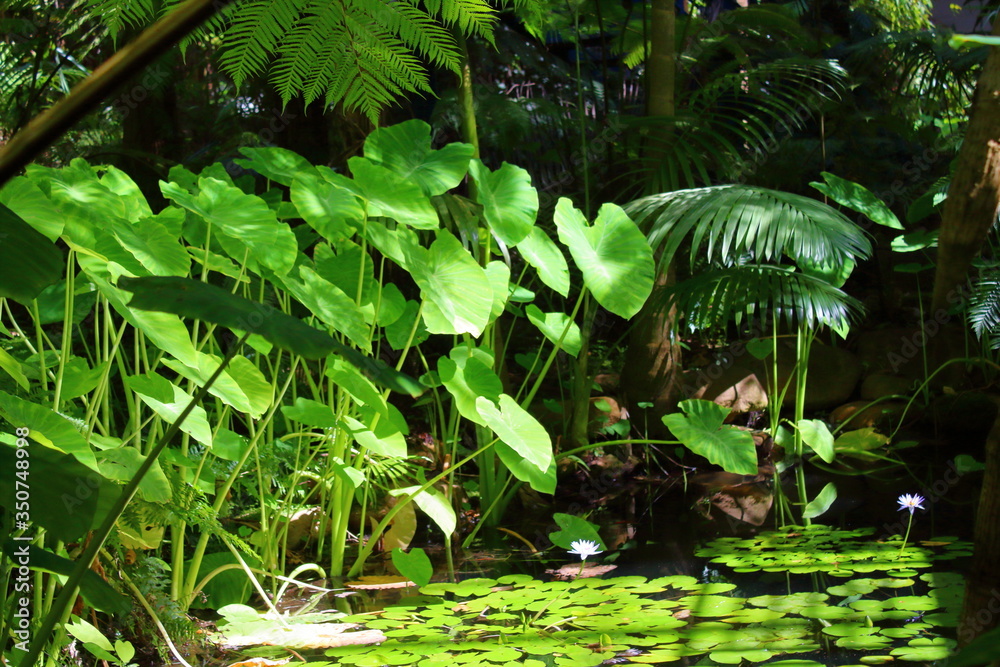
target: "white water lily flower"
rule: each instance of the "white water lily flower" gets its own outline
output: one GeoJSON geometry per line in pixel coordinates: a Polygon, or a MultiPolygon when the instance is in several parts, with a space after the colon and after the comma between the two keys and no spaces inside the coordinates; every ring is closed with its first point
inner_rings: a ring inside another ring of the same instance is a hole
{"type": "Polygon", "coordinates": [[[573,554],[580,555],[581,560],[585,560],[590,556],[604,552],[599,547],[600,545],[596,542],[588,540],[577,540],[570,543],[572,548],[568,553],[573,554]]]}
{"type": "Polygon", "coordinates": [[[917,508],[921,509],[925,509],[922,504],[925,500],[923,497],[917,494],[903,494],[897,499],[900,506],[899,510],[908,509],[912,515],[917,508]]]}

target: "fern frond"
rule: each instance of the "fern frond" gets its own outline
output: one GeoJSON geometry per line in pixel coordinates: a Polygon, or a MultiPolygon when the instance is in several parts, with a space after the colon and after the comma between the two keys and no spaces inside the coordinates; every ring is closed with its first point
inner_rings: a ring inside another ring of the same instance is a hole
{"type": "Polygon", "coordinates": [[[220,59],[223,68],[239,86],[250,76],[264,71],[273,53],[285,34],[289,32],[301,13],[298,0],[250,0],[242,3],[237,3],[236,10],[230,17],[230,26],[226,32],[223,44],[225,50],[220,59]]]}
{"type": "Polygon", "coordinates": [[[424,0],[424,4],[431,15],[440,17],[446,25],[457,25],[464,34],[480,36],[493,44],[493,31],[497,18],[497,12],[486,0],[424,0]]]}
{"type": "Polygon", "coordinates": [[[155,18],[154,0],[85,0],[81,9],[94,19],[100,21],[107,29],[113,40],[117,39],[118,34],[124,26],[138,27],[155,18]]]}
{"type": "Polygon", "coordinates": [[[983,274],[980,278],[970,299],[967,317],[969,324],[978,338],[982,339],[988,334],[991,348],[996,349],[1000,348],[1000,272],[995,271],[983,274]]]}
{"type": "Polygon", "coordinates": [[[404,0],[392,2],[370,1],[359,4],[373,20],[390,34],[397,35],[404,44],[436,65],[457,71],[461,56],[454,39],[447,30],[433,20],[430,15],[413,4],[404,0]]]}
{"type": "Polygon", "coordinates": [[[481,34],[491,39],[495,11],[483,0],[433,0],[425,11],[415,0],[249,0],[231,15],[231,25],[225,33],[222,66],[238,84],[271,65],[270,79],[286,104],[295,95],[302,94],[307,104],[323,96],[327,104],[343,103],[347,109],[360,109],[374,121],[382,109],[402,95],[415,92],[430,92],[429,77],[421,57],[435,65],[457,71],[461,56],[454,37],[441,23],[455,23],[467,34],[481,34]]]}

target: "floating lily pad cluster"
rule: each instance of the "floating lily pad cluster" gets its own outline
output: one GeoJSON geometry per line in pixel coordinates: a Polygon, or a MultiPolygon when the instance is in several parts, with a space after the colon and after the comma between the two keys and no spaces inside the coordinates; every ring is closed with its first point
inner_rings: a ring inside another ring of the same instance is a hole
{"type": "Polygon", "coordinates": [[[378,612],[348,616],[340,620],[383,631],[388,639],[378,647],[347,646],[326,651],[336,664],[375,667],[383,665],[417,665],[424,667],[463,665],[596,666],[614,657],[616,663],[661,664],[703,654],[716,664],[767,663],[776,667],[819,667],[820,663],[780,657],[840,648],[880,653],[861,657],[865,664],[880,664],[887,660],[924,662],[947,657],[955,643],[932,632],[935,626],[955,625],[961,600],[960,576],[928,572],[917,579],[897,577],[851,579],[820,592],[742,597],[733,583],[702,583],[690,576],[670,576],[649,580],[639,576],[542,582],[523,574],[495,579],[469,579],[456,584],[434,583],[420,588],[420,595],[378,612]]]}
{"type": "Polygon", "coordinates": [[[914,576],[917,568],[928,568],[935,562],[971,555],[971,544],[952,537],[939,538],[929,543],[923,543],[928,549],[913,545],[904,547],[899,535],[883,540],[871,540],[875,528],[843,530],[815,524],[807,527],[788,526],[779,531],[764,532],[753,538],[726,537],[717,539],[698,551],[695,555],[711,558],[711,562],[727,565],[737,573],[764,572],[786,572],[797,574],[821,572],[832,576],[849,577],[855,574],[882,571],[904,576],[914,576]]]}

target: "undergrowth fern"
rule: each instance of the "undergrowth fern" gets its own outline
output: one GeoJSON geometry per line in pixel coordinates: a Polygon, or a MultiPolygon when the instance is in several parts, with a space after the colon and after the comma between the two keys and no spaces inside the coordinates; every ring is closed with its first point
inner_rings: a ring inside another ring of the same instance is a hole
{"type": "MultiPolygon", "coordinates": [[[[481,37],[492,44],[497,11],[487,0],[248,0],[228,5],[182,43],[182,47],[199,37],[222,34],[220,64],[238,86],[251,77],[266,73],[285,103],[301,94],[307,104],[322,98],[327,105],[343,104],[346,110],[360,110],[374,122],[382,110],[407,93],[431,93],[427,64],[458,72],[461,56],[455,34],[481,37]]],[[[91,17],[103,21],[113,36],[125,25],[138,25],[154,18],[153,0],[84,0],[91,17]]],[[[167,11],[178,4],[179,0],[166,3],[167,11]]]]}
{"type": "Polygon", "coordinates": [[[991,349],[1000,349],[1000,271],[993,271],[983,274],[980,278],[971,297],[967,318],[969,323],[977,337],[982,339],[987,335],[991,349]]]}

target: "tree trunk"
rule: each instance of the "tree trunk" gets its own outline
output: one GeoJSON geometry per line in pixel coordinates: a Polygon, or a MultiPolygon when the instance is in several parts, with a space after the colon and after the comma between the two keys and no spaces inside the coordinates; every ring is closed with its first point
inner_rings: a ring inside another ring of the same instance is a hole
{"type": "Polygon", "coordinates": [[[985,459],[985,471],[976,513],[974,554],[967,581],[965,602],[958,630],[959,645],[966,645],[977,636],[1000,625],[1000,417],[998,417],[987,439],[985,459]]]}
{"type": "MultiPolygon", "coordinates": [[[[990,230],[997,219],[997,211],[1000,200],[1000,49],[992,47],[975,91],[970,119],[942,215],[931,315],[948,310],[951,304],[956,303],[972,262],[980,253],[990,230]]],[[[1000,36],[1000,21],[996,21],[992,32],[993,36],[1000,36]]]]}
{"type": "MultiPolygon", "coordinates": [[[[662,433],[663,427],[659,418],[673,407],[680,375],[680,349],[676,336],[676,310],[663,308],[662,293],[675,282],[673,264],[660,268],[652,295],[635,319],[629,341],[621,382],[625,398],[634,423],[654,433],[662,433]],[[654,403],[651,411],[637,405],[641,402],[654,403]]],[[[650,29],[651,47],[647,62],[646,86],[648,115],[672,117],[675,112],[676,55],[675,12],[673,0],[653,0],[650,29]]],[[[652,163],[665,157],[664,144],[671,139],[670,125],[664,123],[662,130],[652,136],[646,151],[652,163]]],[[[662,187],[655,175],[649,185],[650,192],[659,192],[662,187]]]]}

